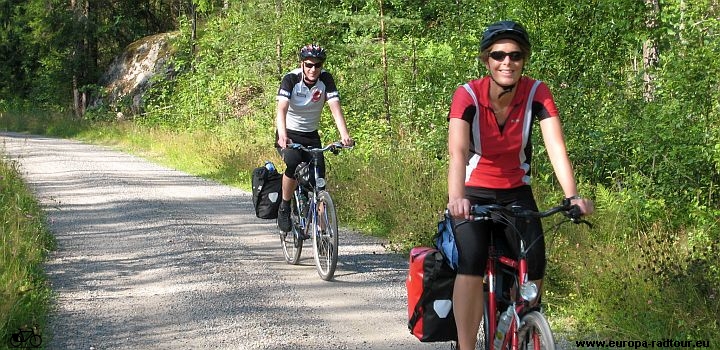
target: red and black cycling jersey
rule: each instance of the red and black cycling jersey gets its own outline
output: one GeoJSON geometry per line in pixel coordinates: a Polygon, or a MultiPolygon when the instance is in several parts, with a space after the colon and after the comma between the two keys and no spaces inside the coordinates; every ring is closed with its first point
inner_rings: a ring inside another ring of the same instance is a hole
{"type": "Polygon", "coordinates": [[[509,112],[504,126],[498,125],[488,97],[490,76],[471,81],[467,84],[476,95],[479,111],[473,98],[464,86],[460,86],[454,93],[448,118],[456,118],[464,120],[471,124],[470,143],[470,155],[467,162],[465,182],[465,186],[493,189],[510,189],[530,184],[530,168],[532,156],[532,125],[534,121],[550,117],[558,117],[558,111],[549,88],[540,81],[530,105],[526,102],[533,84],[537,81],[523,76],[517,84],[515,96],[509,107],[509,112]],[[526,117],[527,105],[531,106],[531,113],[526,117]]]}
{"type": "Polygon", "coordinates": [[[304,132],[315,132],[318,128],[322,110],[326,101],[340,98],[332,75],[323,69],[314,85],[309,85],[304,82],[302,68],[298,68],[286,74],[283,78],[276,97],[277,100],[289,100],[289,106],[286,118],[286,129],[304,132]]]}

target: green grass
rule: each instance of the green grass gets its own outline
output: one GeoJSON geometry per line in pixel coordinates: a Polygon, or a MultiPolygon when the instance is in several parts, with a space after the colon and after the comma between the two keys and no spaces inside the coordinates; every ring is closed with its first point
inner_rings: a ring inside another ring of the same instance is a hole
{"type": "Polygon", "coordinates": [[[12,334],[20,328],[30,329],[36,325],[38,330],[43,330],[52,294],[42,268],[42,264],[48,252],[53,249],[54,241],[45,226],[45,217],[39,206],[18,174],[16,163],[0,158],[0,231],[0,348],[4,347],[12,334]]]}
{"type": "MultiPolygon", "coordinates": [[[[557,232],[548,231],[548,267],[544,304],[554,330],[569,340],[710,340],[713,347],[720,343],[720,288],[718,249],[719,231],[716,213],[711,210],[692,213],[706,218],[696,227],[674,227],[670,215],[672,209],[659,202],[643,201],[644,193],[628,191],[619,192],[590,184],[580,184],[583,193],[594,195],[598,209],[597,214],[589,219],[596,225],[592,230],[566,224],[557,232]],[[667,212],[668,217],[646,215],[650,213],[667,212]]],[[[361,142],[354,150],[328,157],[329,180],[342,224],[375,236],[387,238],[394,250],[405,252],[414,245],[428,244],[446,199],[446,172],[444,163],[403,145],[412,143],[393,139],[394,148],[376,147],[361,142]]],[[[168,166],[248,190],[250,186],[250,171],[267,159],[282,164],[272,145],[272,120],[253,117],[231,121],[208,131],[181,132],[143,126],[132,123],[98,123],[90,126],[80,123],[52,128],[52,133],[107,145],[142,156],[168,166]]],[[[537,180],[534,188],[540,207],[547,207],[559,202],[560,190],[553,184],[537,180]]]]}

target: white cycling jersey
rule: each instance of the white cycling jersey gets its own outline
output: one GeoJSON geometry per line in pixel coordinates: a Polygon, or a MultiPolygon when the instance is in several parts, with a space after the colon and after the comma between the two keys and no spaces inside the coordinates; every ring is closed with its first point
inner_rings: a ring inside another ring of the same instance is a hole
{"type": "Polygon", "coordinates": [[[339,99],[339,94],[332,76],[329,72],[323,70],[315,84],[310,86],[304,82],[302,68],[297,68],[285,75],[282,80],[276,99],[279,100],[289,100],[289,106],[286,118],[286,129],[303,132],[312,132],[318,130],[321,113],[324,106],[325,102],[335,99],[339,99]]]}

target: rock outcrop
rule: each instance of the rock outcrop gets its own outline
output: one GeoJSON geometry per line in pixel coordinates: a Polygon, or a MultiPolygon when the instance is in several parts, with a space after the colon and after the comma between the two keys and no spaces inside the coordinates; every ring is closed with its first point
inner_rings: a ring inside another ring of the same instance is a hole
{"type": "Polygon", "coordinates": [[[118,111],[118,115],[124,117],[123,113],[130,113],[134,115],[141,113],[143,104],[143,96],[152,83],[152,78],[158,74],[163,74],[167,78],[172,78],[175,73],[173,68],[169,61],[172,51],[170,40],[177,34],[177,32],[158,34],[146,37],[130,44],[122,54],[116,58],[99,81],[104,91],[103,96],[99,96],[90,106],[96,106],[106,105],[112,110],[118,111]]]}

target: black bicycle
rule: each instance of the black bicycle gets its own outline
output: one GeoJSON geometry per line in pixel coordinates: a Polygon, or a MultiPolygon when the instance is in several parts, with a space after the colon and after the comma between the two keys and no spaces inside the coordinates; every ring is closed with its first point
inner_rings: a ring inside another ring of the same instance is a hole
{"type": "Polygon", "coordinates": [[[321,148],[308,147],[298,144],[289,144],[287,147],[304,151],[312,155],[311,163],[301,163],[296,170],[295,174],[298,184],[291,202],[291,214],[292,228],[291,232],[280,232],[281,243],[286,261],[291,264],[298,264],[301,254],[304,240],[312,238],[314,258],[318,273],[322,279],[328,281],[332,279],[337,266],[339,238],[338,227],[336,212],[332,198],[326,188],[326,179],[320,177],[317,165],[319,154],[329,151],[337,155],[343,148],[352,148],[352,146],[345,146],[340,142],[336,142],[321,148]]]}
{"type": "Polygon", "coordinates": [[[18,328],[17,332],[11,334],[8,344],[10,348],[39,348],[42,343],[42,339],[35,328],[29,329],[18,328]]]}

